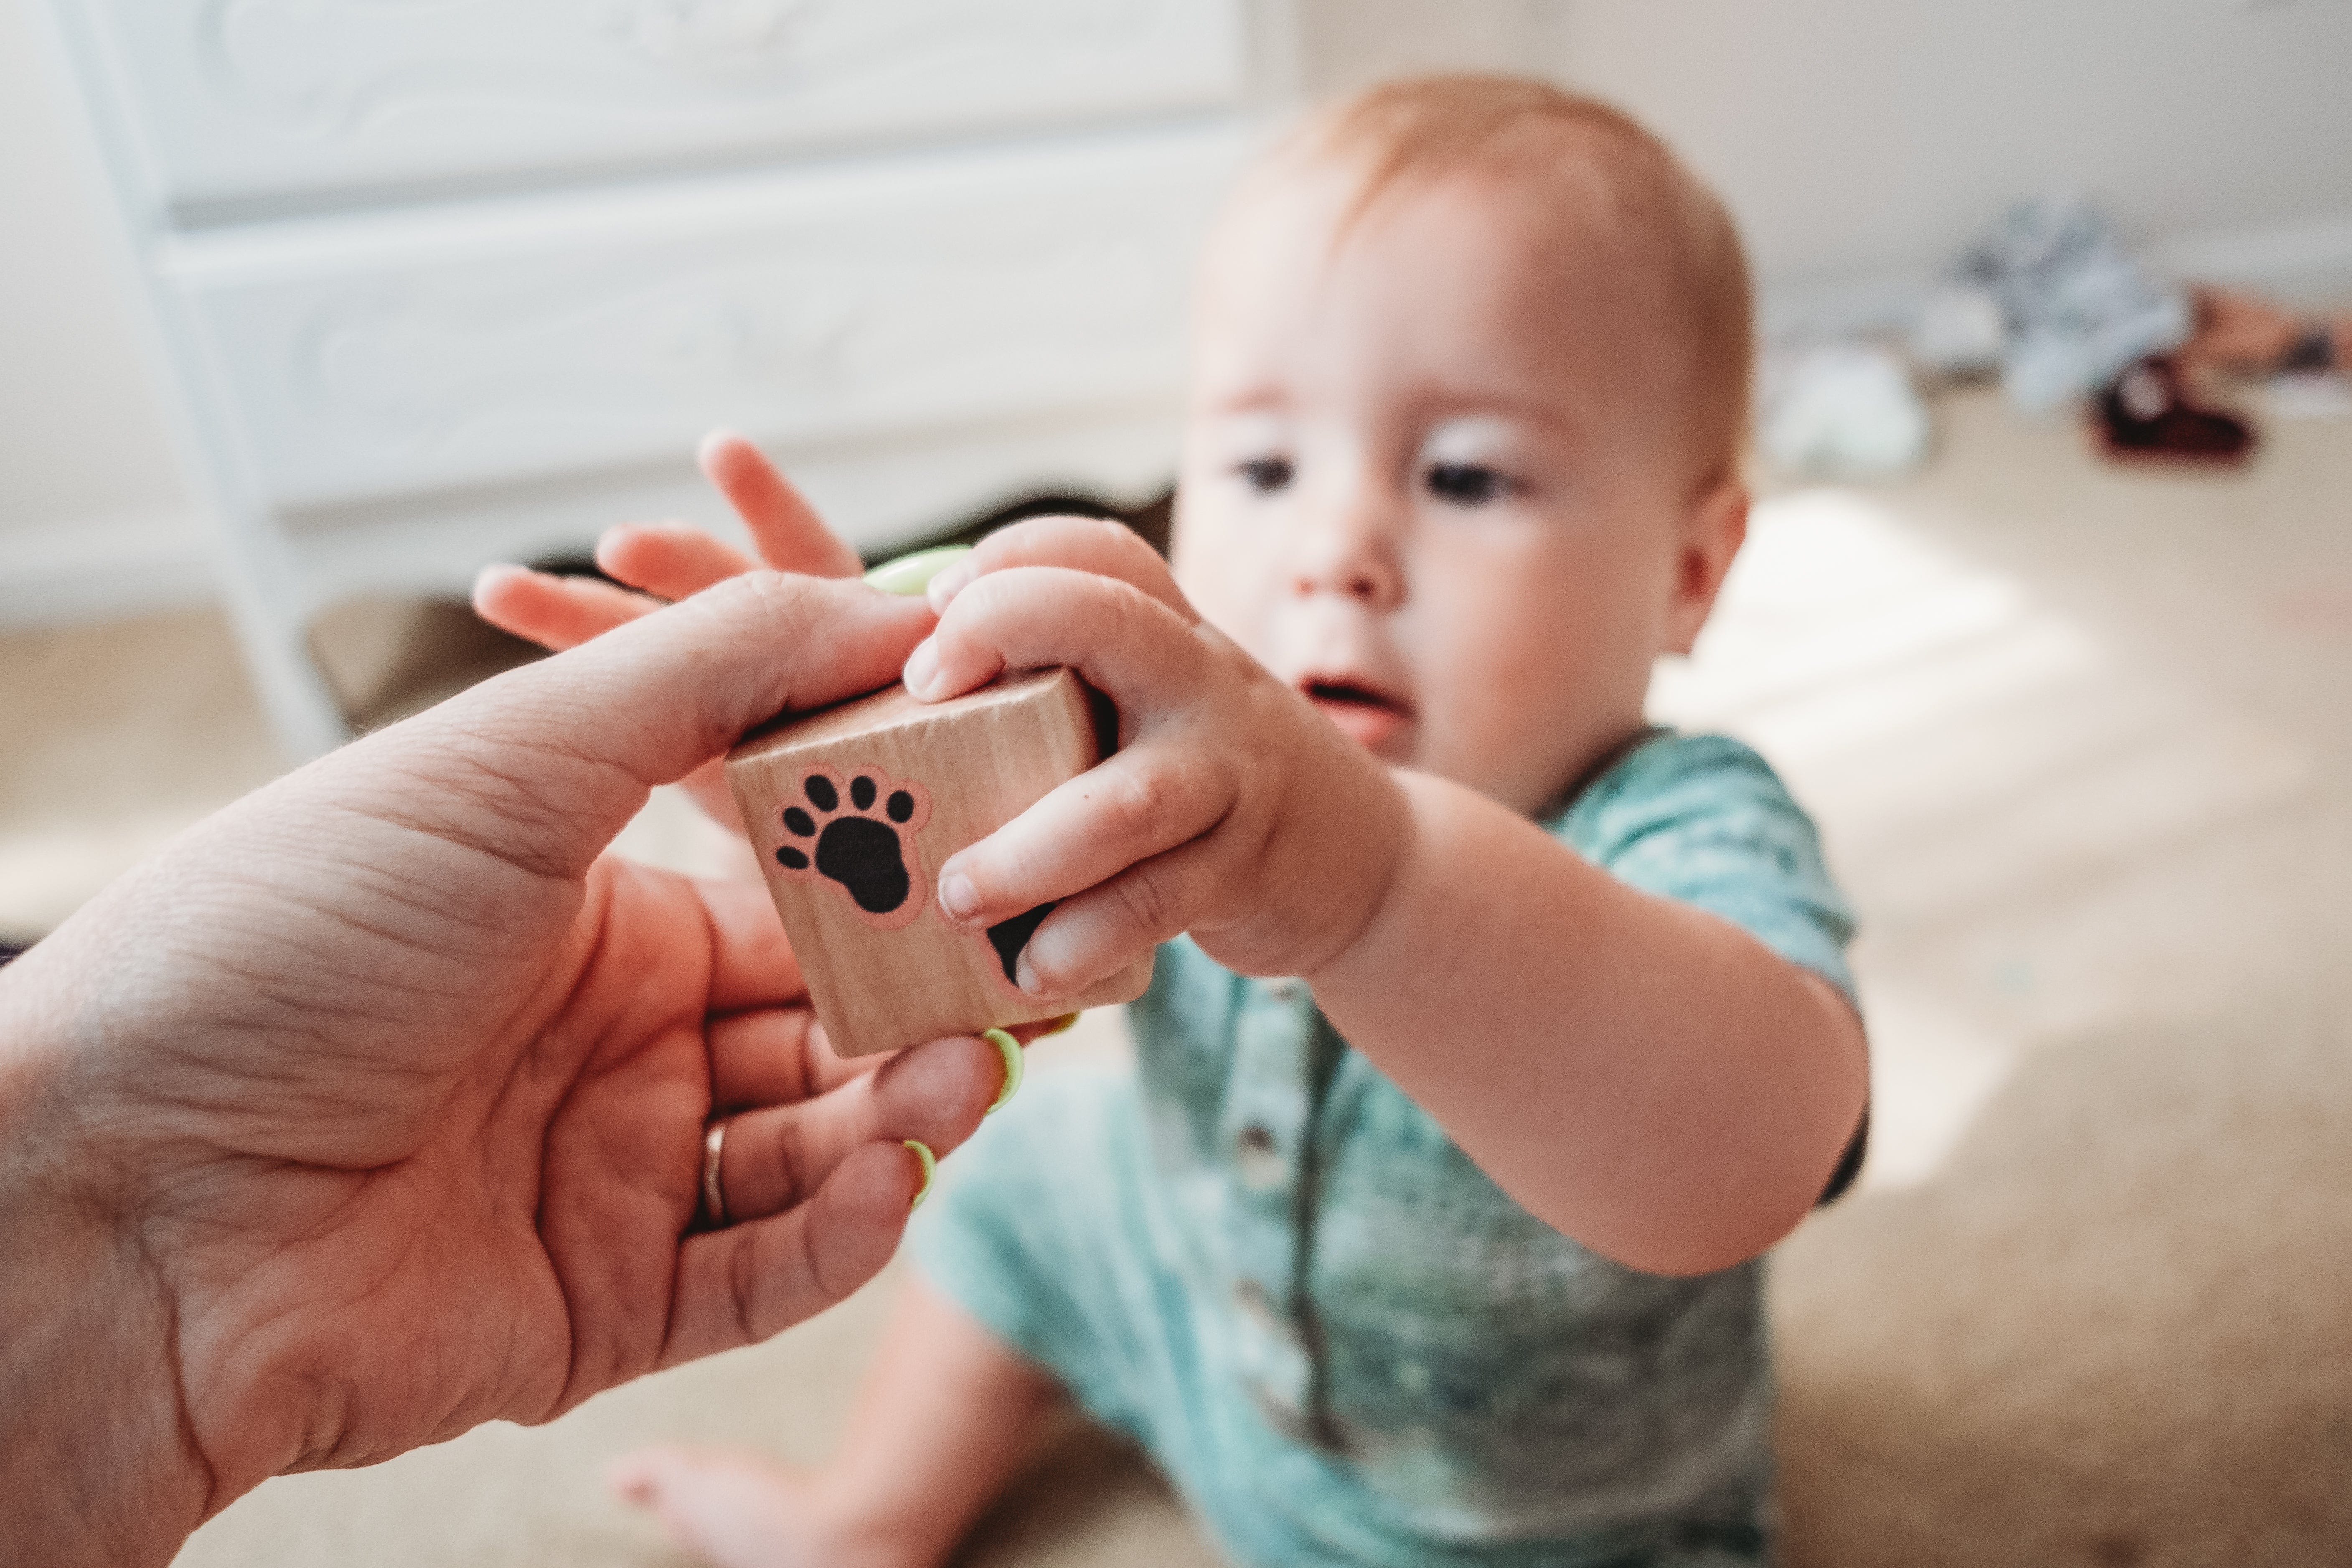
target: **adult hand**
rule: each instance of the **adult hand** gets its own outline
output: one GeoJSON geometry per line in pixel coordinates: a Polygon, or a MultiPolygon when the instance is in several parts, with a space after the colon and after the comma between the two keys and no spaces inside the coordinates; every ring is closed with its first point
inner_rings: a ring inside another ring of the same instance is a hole
{"type": "Polygon", "coordinates": [[[0,1538],[29,1563],[163,1563],[194,1526],[271,1473],[373,1462],[494,1418],[541,1422],[635,1374],[762,1338],[848,1294],[892,1254],[920,1178],[904,1138],[943,1152],[967,1137],[1002,1082],[997,1051],[974,1038],[935,1042],[861,1075],[835,1062],[803,1009],[792,956],[761,897],[599,857],[656,785],[691,773],[760,720],[884,684],[932,621],[926,605],[848,584],[756,574],[640,619],[324,758],[197,826],[0,973],[0,1538]],[[693,1232],[706,1119],[744,1106],[725,1145],[729,1228],[693,1232]]]}
{"type": "MultiPolygon", "coordinates": [[[[762,568],[820,577],[856,577],[863,569],[859,556],[750,441],[730,431],[716,431],[702,441],[698,458],[703,471],[742,521],[756,552],[755,559],[699,528],[682,522],[625,523],[608,530],[597,542],[595,563],[614,582],[505,567],[486,570],[474,589],[474,608],[492,625],[552,650],[565,650],[729,578],[762,568]]],[[[741,825],[733,799],[715,760],[681,782],[687,793],[712,818],[732,828],[741,825]]]]}

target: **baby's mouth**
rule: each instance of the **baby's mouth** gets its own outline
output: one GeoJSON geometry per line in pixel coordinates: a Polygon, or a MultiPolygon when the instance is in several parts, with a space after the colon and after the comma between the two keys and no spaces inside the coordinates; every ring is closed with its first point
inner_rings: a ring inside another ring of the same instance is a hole
{"type": "Polygon", "coordinates": [[[1350,679],[1310,678],[1301,683],[1301,690],[1320,711],[1353,740],[1377,752],[1412,721],[1412,706],[1402,698],[1350,679]]]}

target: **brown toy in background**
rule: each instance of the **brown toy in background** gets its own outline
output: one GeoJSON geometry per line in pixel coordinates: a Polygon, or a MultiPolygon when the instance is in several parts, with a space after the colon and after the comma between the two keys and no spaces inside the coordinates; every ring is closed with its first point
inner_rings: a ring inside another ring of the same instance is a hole
{"type": "Polygon", "coordinates": [[[2192,368],[2210,367],[2231,374],[2252,376],[2352,369],[2352,311],[2318,315],[2302,314],[2252,293],[2224,287],[2199,286],[2191,290],[2196,323],[2192,336],[2179,352],[2180,362],[2192,368]]]}
{"type": "Polygon", "coordinates": [[[1040,1001],[1013,984],[1014,960],[1052,904],[983,931],[960,927],[942,916],[933,891],[940,865],[1100,759],[1087,688],[1067,669],[1055,669],[1006,676],[987,688],[942,703],[919,703],[899,687],[782,722],[747,740],[730,755],[724,768],[832,1049],[844,1058],[893,1050],[933,1038],[1056,1016],[1076,1009],[1132,1000],[1150,984],[1150,954],[1077,995],[1040,1001]]]}

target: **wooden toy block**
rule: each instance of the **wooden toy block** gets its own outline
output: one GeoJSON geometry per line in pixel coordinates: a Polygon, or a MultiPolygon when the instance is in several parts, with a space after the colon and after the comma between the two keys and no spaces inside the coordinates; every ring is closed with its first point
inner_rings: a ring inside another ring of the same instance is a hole
{"type": "Polygon", "coordinates": [[[944,1036],[1037,1020],[1081,1008],[1132,1000],[1150,984],[1150,955],[1076,996],[1042,1001],[1020,992],[1011,978],[1019,951],[1053,906],[1046,904],[983,931],[953,925],[938,910],[935,883],[942,864],[1099,760],[1087,688],[1066,668],[1013,674],[966,696],[934,705],[919,702],[899,687],[784,721],[749,738],[730,755],[724,768],[832,1048],[845,1058],[892,1050],[944,1036]]]}

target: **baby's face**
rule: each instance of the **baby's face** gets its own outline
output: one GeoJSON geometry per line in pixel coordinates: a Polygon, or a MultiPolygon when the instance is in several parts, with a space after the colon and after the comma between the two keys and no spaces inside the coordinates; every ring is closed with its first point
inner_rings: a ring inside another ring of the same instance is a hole
{"type": "Polygon", "coordinates": [[[1227,216],[1211,250],[1202,299],[1174,549],[1178,580],[1204,616],[1383,760],[1445,774],[1522,812],[1537,811],[1639,722],[1654,659],[1695,636],[1712,577],[1693,609],[1688,573],[1695,503],[1645,301],[1608,245],[1503,182],[1455,179],[1390,195],[1332,244],[1349,187],[1334,174],[1302,174],[1265,185],[1227,216]]]}

